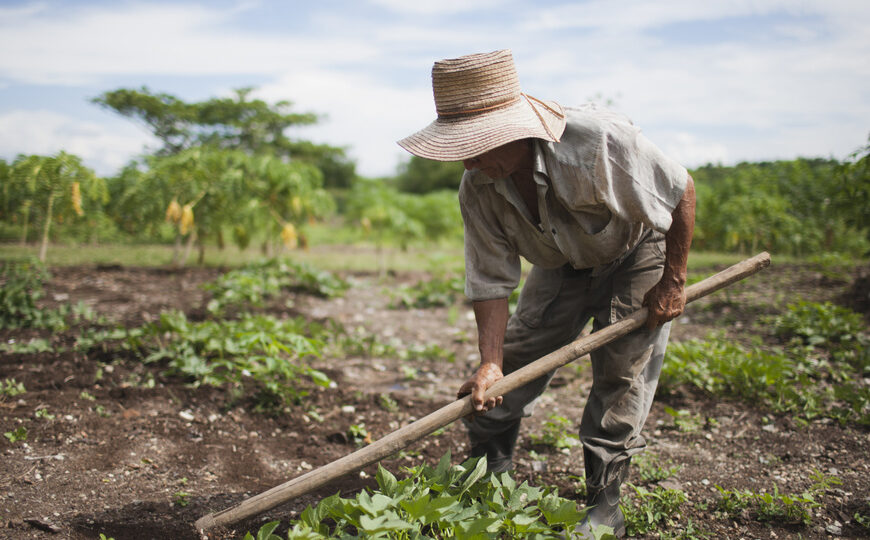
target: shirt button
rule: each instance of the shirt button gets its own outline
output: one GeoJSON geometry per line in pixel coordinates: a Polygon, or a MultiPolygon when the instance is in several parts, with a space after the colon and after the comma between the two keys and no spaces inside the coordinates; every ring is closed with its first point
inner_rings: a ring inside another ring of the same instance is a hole
{"type": "Polygon", "coordinates": [[[556,233],[556,229],[554,228],[552,229],[551,230],[552,234],[554,234],[555,235],[556,233]]]}

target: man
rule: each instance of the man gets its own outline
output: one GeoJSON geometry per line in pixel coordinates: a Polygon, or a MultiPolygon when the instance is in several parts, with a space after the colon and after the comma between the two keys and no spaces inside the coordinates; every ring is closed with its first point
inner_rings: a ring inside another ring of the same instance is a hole
{"type": "Polygon", "coordinates": [[[477,414],[466,421],[474,456],[486,456],[491,471],[509,470],[522,416],[530,416],[534,400],[545,390],[553,372],[503,396],[484,398],[486,389],[507,374],[573,341],[591,318],[597,331],[645,305],[650,311],[647,326],[591,353],[593,384],[580,425],[590,510],[579,531],[587,534],[598,525],[611,526],[617,535],[624,535],[624,518],[619,508],[620,486],[627,477],[630,458],[646,446],[641,430],[651,406],[669,334],[670,323],[685,307],[686,264],[694,225],[694,185],[686,170],[655,147],[625,117],[590,105],[572,109],[522,94],[510,50],[437,61],[431,71],[438,119],[424,129],[398,142],[407,151],[430,160],[463,161],[466,170],[458,193],[465,227],[466,293],[472,301],[477,323],[481,363],[475,374],[459,388],[458,395],[470,394],[477,414]],[[508,297],[520,281],[520,255],[533,264],[514,315],[508,316],[508,297]]]}

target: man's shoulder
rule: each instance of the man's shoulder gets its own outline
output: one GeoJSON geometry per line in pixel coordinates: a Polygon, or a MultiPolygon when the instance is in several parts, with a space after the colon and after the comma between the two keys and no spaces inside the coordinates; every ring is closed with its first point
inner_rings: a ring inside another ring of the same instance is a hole
{"type": "Polygon", "coordinates": [[[559,143],[549,143],[544,146],[550,158],[566,165],[577,166],[592,158],[597,152],[602,142],[607,139],[608,135],[627,130],[635,131],[636,129],[629,118],[623,114],[592,103],[582,105],[564,107],[567,119],[566,128],[559,143]]]}

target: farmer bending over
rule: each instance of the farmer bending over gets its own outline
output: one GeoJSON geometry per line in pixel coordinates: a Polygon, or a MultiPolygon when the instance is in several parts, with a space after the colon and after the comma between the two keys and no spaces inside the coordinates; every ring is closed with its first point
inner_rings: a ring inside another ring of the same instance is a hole
{"type": "Polygon", "coordinates": [[[578,531],[588,534],[599,523],[613,528],[617,535],[624,535],[624,518],[619,508],[620,487],[627,476],[630,459],[646,447],[641,431],[653,400],[672,320],[684,310],[687,259],[694,226],[694,185],[685,168],[661,152],[626,117],[592,105],[570,108],[522,94],[510,50],[436,61],[431,74],[438,118],[426,128],[398,142],[413,155],[440,161],[462,161],[466,169],[458,193],[465,229],[466,293],[472,301],[477,322],[481,364],[457,394],[470,394],[478,414],[466,420],[473,456],[486,456],[491,472],[510,470],[521,419],[531,414],[534,401],[545,390],[553,372],[505,395],[484,400],[485,389],[513,371],[573,341],[591,318],[596,331],[646,305],[649,309],[648,325],[590,353],[594,381],[580,423],[590,511],[578,531]],[[520,255],[533,264],[520,296],[516,312],[509,317],[508,298],[521,281],[520,255]]]}

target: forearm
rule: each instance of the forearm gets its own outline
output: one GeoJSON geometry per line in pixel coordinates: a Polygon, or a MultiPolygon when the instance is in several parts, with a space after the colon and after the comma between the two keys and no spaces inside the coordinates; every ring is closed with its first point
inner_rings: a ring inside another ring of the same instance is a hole
{"type": "Polygon", "coordinates": [[[661,281],[669,281],[681,288],[685,285],[687,274],[687,262],[694,229],[696,199],[693,179],[688,175],[686,188],[682,198],[672,214],[672,224],[665,236],[666,256],[664,271],[661,281]]]}
{"type": "Polygon", "coordinates": [[[488,363],[494,363],[501,369],[505,333],[509,315],[508,298],[472,302],[478,329],[478,344],[481,357],[481,365],[488,363]]]}

